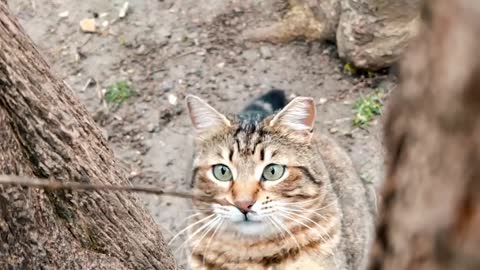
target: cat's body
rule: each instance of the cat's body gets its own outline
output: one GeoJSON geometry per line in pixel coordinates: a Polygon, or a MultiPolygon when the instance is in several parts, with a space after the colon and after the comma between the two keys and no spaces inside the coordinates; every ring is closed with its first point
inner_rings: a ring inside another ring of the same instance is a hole
{"type": "Polygon", "coordinates": [[[192,269],[273,269],[364,269],[372,233],[373,215],[370,202],[371,196],[357,175],[347,154],[330,138],[312,133],[315,111],[312,98],[296,98],[284,108],[286,102],[283,92],[272,91],[254,102],[235,118],[227,118],[196,97],[188,97],[187,102],[192,120],[198,131],[192,185],[197,192],[227,201],[227,205],[219,205],[193,202],[199,213],[192,219],[190,234],[192,253],[190,260],[192,269]],[[282,107],[282,112],[268,116],[282,107]]]}

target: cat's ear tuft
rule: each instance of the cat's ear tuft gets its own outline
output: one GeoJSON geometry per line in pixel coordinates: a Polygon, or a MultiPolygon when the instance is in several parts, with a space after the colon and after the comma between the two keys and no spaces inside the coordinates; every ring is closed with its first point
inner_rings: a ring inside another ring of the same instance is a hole
{"type": "Polygon", "coordinates": [[[269,125],[273,127],[274,126],[281,126],[288,129],[295,131],[308,132],[308,133],[312,132],[315,120],[315,106],[313,98],[305,97],[296,97],[291,101],[270,121],[269,125]]]}
{"type": "Polygon", "coordinates": [[[192,95],[187,95],[186,100],[186,104],[189,115],[193,125],[197,131],[202,133],[206,131],[215,131],[218,129],[230,126],[231,124],[229,120],[226,117],[200,98],[196,96],[192,95]]]}

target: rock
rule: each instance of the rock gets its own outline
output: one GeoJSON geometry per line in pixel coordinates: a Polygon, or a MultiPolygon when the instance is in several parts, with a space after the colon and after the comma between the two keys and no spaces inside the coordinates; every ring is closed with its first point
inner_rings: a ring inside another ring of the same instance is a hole
{"type": "Polygon", "coordinates": [[[259,56],[259,54],[257,50],[255,49],[251,49],[243,51],[242,56],[242,57],[248,61],[254,61],[258,60],[259,56]]]}
{"type": "Polygon", "coordinates": [[[158,128],[155,124],[151,123],[147,125],[147,130],[148,132],[153,133],[157,131],[158,129],[158,128]]]}
{"type": "Polygon", "coordinates": [[[138,55],[142,55],[144,54],[146,50],[146,46],[143,44],[141,44],[136,50],[136,54],[138,55]]]}
{"type": "Polygon", "coordinates": [[[342,0],[344,4],[338,27],[336,40],[339,56],[344,59],[347,63],[351,63],[356,67],[371,70],[376,70],[390,66],[397,61],[404,51],[408,43],[417,33],[419,25],[420,0],[342,0]],[[357,8],[360,4],[364,8],[357,8]]]}
{"type": "Polygon", "coordinates": [[[174,86],[174,83],[172,81],[166,80],[168,81],[163,81],[160,86],[160,89],[163,91],[167,91],[165,92],[172,90],[174,86]]]}
{"type": "Polygon", "coordinates": [[[323,105],[324,104],[328,101],[327,98],[320,98],[319,100],[319,104],[323,105]]]}
{"type": "Polygon", "coordinates": [[[175,106],[176,104],[177,106],[178,98],[173,94],[169,94],[168,96],[168,100],[170,104],[175,106]]]}
{"type": "Polygon", "coordinates": [[[67,18],[69,15],[69,11],[65,11],[60,13],[57,15],[61,18],[67,18]]]}
{"type": "Polygon", "coordinates": [[[157,30],[158,39],[157,37],[157,42],[160,44],[167,42],[171,38],[172,34],[171,29],[166,27],[162,27],[157,30]]]}
{"type": "Polygon", "coordinates": [[[333,127],[328,130],[331,134],[334,134],[338,132],[338,129],[333,127]]]}
{"type": "Polygon", "coordinates": [[[264,59],[268,59],[272,58],[272,54],[270,49],[266,46],[262,46],[261,48],[260,46],[260,53],[264,59]]]}
{"type": "Polygon", "coordinates": [[[92,33],[96,32],[96,23],[95,19],[91,18],[87,18],[80,21],[80,27],[82,31],[88,33],[92,33]]]}
{"type": "Polygon", "coordinates": [[[129,6],[129,2],[125,2],[119,11],[119,18],[124,18],[126,15],[128,11],[129,6]]]}
{"type": "MultiPolygon", "coordinates": [[[[285,43],[300,38],[308,40],[324,40],[336,42],[339,56],[347,62],[356,67],[369,70],[376,70],[390,66],[398,60],[409,42],[418,32],[421,0],[294,0],[289,0],[290,8],[281,21],[268,26],[255,29],[248,29],[243,34],[243,39],[251,41],[277,43],[285,43]]],[[[330,50],[324,50],[322,54],[330,54],[330,50]]]]}

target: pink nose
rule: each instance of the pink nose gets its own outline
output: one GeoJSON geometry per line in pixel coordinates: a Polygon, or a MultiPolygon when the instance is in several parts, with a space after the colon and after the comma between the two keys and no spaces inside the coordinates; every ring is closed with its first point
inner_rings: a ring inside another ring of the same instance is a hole
{"type": "Polygon", "coordinates": [[[234,203],[237,208],[244,214],[246,214],[251,211],[251,207],[254,205],[255,201],[251,200],[244,200],[242,201],[235,201],[234,203]]]}

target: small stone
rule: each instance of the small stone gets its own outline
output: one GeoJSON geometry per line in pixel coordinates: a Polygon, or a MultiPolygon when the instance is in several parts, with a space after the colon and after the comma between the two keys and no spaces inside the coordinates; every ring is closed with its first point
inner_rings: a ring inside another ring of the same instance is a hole
{"type": "Polygon", "coordinates": [[[177,103],[177,97],[173,94],[169,94],[168,96],[168,100],[171,105],[176,105],[177,103]]]}
{"type": "Polygon", "coordinates": [[[65,11],[58,14],[60,15],[57,15],[61,18],[65,18],[69,16],[69,11],[65,11]]]}
{"type": "Polygon", "coordinates": [[[221,62],[216,65],[216,66],[221,69],[225,66],[225,62],[221,62]]]}
{"type": "Polygon", "coordinates": [[[153,123],[151,123],[147,125],[147,131],[151,133],[152,133],[156,132],[157,128],[157,126],[153,123]]]}
{"type": "Polygon", "coordinates": [[[89,18],[88,18],[80,21],[80,27],[82,31],[88,33],[92,33],[96,32],[96,24],[95,19],[89,18]]]}
{"type": "Polygon", "coordinates": [[[157,40],[159,43],[160,44],[164,44],[162,43],[168,42],[168,41],[171,37],[172,36],[172,32],[170,28],[164,27],[162,27],[157,30],[157,35],[158,35],[157,40]]]}
{"type": "Polygon", "coordinates": [[[247,50],[242,53],[243,58],[244,58],[249,61],[254,61],[258,59],[259,58],[259,54],[257,50],[255,49],[249,49],[251,50],[247,50]]]}
{"type": "Polygon", "coordinates": [[[330,128],[329,131],[331,134],[334,134],[338,132],[338,129],[336,128],[330,128]]]}
{"type": "Polygon", "coordinates": [[[171,81],[163,81],[160,86],[160,89],[163,91],[169,91],[173,89],[174,85],[175,84],[171,81]]]}
{"type": "Polygon", "coordinates": [[[264,59],[268,59],[272,58],[272,54],[270,49],[266,46],[262,46],[261,48],[260,46],[260,53],[264,59]]]}
{"type": "Polygon", "coordinates": [[[129,3],[130,2],[125,2],[119,12],[119,18],[124,18],[126,15],[128,11],[129,3]]]}
{"type": "Polygon", "coordinates": [[[146,50],[146,46],[143,44],[142,44],[137,48],[136,53],[136,54],[140,55],[144,54],[146,50]]]}
{"type": "Polygon", "coordinates": [[[319,100],[319,104],[324,104],[328,101],[327,98],[320,98],[319,100]]]}

